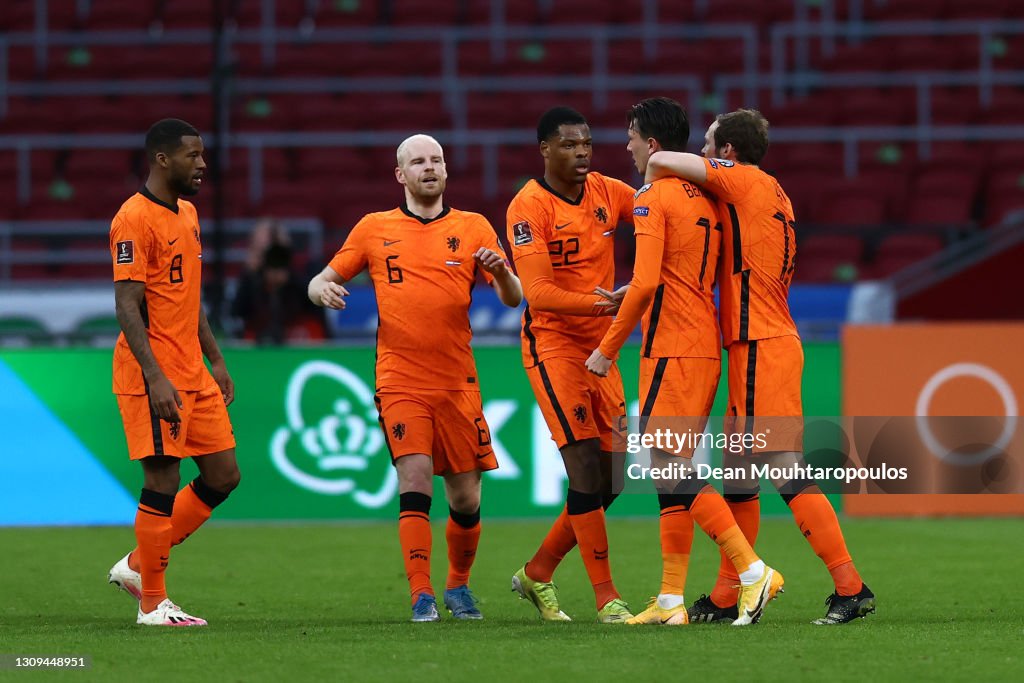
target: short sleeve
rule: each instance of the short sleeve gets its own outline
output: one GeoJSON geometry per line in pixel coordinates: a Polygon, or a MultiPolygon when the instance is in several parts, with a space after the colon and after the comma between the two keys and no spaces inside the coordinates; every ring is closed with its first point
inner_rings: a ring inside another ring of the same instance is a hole
{"type": "Polygon", "coordinates": [[[606,178],[609,195],[616,209],[618,222],[634,222],[633,203],[635,191],[631,186],[620,180],[612,178],[606,178]]]}
{"type": "Polygon", "coordinates": [[[111,225],[109,244],[113,263],[113,282],[128,280],[146,282],[151,250],[151,234],[142,215],[120,212],[114,218],[111,225]]]}
{"type": "Polygon", "coordinates": [[[632,200],[632,217],[634,222],[636,235],[647,235],[665,241],[665,236],[666,217],[663,202],[659,201],[658,189],[646,186],[638,192],[632,200]]]}
{"type": "Polygon", "coordinates": [[[703,158],[708,179],[702,184],[721,200],[727,202],[735,202],[745,196],[749,190],[753,180],[754,169],[736,163],[732,161],[712,158],[703,158]]]}
{"type": "Polygon", "coordinates": [[[328,265],[341,276],[344,281],[348,281],[352,279],[368,266],[367,240],[367,234],[373,223],[371,216],[367,215],[362,218],[352,230],[341,247],[330,261],[328,265]]]}
{"type": "MultiPolygon", "coordinates": [[[[478,243],[479,247],[487,248],[501,255],[504,259],[507,266],[510,266],[509,258],[503,246],[497,233],[493,227],[485,217],[479,215],[476,225],[478,236],[478,243]]],[[[489,272],[480,269],[485,279],[489,284],[493,282],[494,278],[489,272]]]]}
{"type": "Polygon", "coordinates": [[[506,218],[508,241],[511,247],[513,259],[517,260],[524,256],[536,254],[548,254],[548,234],[550,230],[551,218],[549,211],[538,201],[521,193],[514,198],[508,209],[506,218]]]}

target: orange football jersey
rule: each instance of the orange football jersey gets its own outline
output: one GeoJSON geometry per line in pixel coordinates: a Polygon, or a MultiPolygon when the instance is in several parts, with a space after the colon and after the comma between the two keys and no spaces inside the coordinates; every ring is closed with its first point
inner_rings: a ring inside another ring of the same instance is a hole
{"type": "MultiPolygon", "coordinates": [[[[505,255],[495,231],[483,216],[446,207],[438,217],[429,220],[418,217],[403,206],[389,211],[369,214],[359,221],[328,265],[347,282],[367,267],[374,286],[379,314],[377,345],[376,385],[378,389],[417,388],[451,390],[479,390],[471,343],[469,308],[478,268],[472,256],[481,246],[505,255]]],[[[487,282],[493,278],[484,271],[487,282]]]]}
{"type": "Polygon", "coordinates": [[[704,159],[707,175],[706,188],[718,198],[720,215],[724,226],[719,276],[721,325],[724,344],[798,334],[788,306],[788,293],[795,266],[796,248],[794,215],[791,202],[775,178],[756,167],[719,159],[704,159]]]}
{"type": "MultiPolygon", "coordinates": [[[[557,193],[542,179],[531,179],[513,199],[507,211],[508,240],[515,260],[533,254],[549,254],[556,286],[563,290],[590,295],[596,287],[611,289],[614,285],[614,235],[617,224],[622,221],[632,222],[633,188],[621,181],[591,171],[587,176],[580,198],[573,201],[557,193]]],[[[524,365],[529,368],[548,358],[559,357],[587,358],[600,342],[611,323],[611,317],[573,316],[531,309],[528,301],[523,317],[522,342],[524,365]]]]}
{"type": "Polygon", "coordinates": [[[713,292],[720,247],[722,230],[714,203],[695,184],[675,178],[664,178],[642,187],[635,195],[633,213],[636,235],[655,238],[661,249],[652,253],[654,265],[660,263],[660,268],[640,261],[645,257],[638,242],[637,262],[634,269],[634,282],[640,277],[650,277],[649,286],[657,285],[653,300],[643,311],[634,308],[628,294],[601,347],[614,358],[642,316],[643,341],[641,349],[644,357],[691,357],[720,358],[720,339],[713,292]]]}
{"type": "MultiPolygon", "coordinates": [[[[180,391],[199,391],[209,382],[209,374],[204,364],[198,333],[201,298],[201,248],[199,223],[195,206],[182,198],[174,207],[153,196],[145,187],[124,203],[112,221],[109,241],[113,263],[114,282],[128,280],[146,283],[146,290],[142,313],[154,357],[169,381],[180,391]]],[[[113,392],[119,394],[139,395],[148,393],[141,369],[122,332],[117,341],[114,353],[113,392]]]]}

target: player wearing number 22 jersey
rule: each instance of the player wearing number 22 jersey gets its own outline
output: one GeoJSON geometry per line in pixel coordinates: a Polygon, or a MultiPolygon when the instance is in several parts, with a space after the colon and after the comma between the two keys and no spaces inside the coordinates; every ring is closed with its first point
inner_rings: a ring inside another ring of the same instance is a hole
{"type": "Polygon", "coordinates": [[[573,109],[558,107],[547,112],[538,123],[538,141],[545,165],[544,177],[529,181],[514,198],[507,211],[507,234],[527,301],[522,330],[523,362],[537,401],[564,462],[569,481],[566,506],[532,559],[513,576],[513,588],[536,605],[545,620],[569,620],[559,608],[551,578],[562,557],[577,543],[595,593],[598,618],[603,623],[622,623],[631,615],[612,583],[604,511],[614,495],[610,486],[613,437],[625,413],[622,383],[617,367],[604,378],[588,374],[583,363],[610,325],[611,302],[597,293],[614,287],[614,230],[621,221],[631,221],[632,189],[626,184],[590,171],[591,135],[585,119],[573,109]]]}

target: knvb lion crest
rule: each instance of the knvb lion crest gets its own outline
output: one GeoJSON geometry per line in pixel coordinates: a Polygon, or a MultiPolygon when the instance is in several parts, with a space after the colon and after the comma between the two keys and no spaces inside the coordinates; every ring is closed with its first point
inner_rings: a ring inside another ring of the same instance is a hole
{"type": "Polygon", "coordinates": [[[398,423],[392,426],[391,432],[394,438],[400,441],[403,439],[406,433],[406,425],[403,423],[398,423]]]}
{"type": "Polygon", "coordinates": [[[587,411],[586,407],[582,404],[577,404],[573,410],[573,414],[576,420],[582,424],[586,422],[587,416],[587,411]]]}
{"type": "Polygon", "coordinates": [[[598,207],[594,212],[595,218],[601,222],[607,224],[608,220],[608,215],[606,209],[603,207],[598,207]]]}
{"type": "Polygon", "coordinates": [[[454,253],[458,250],[461,243],[459,237],[451,236],[447,238],[447,247],[454,253]]]}

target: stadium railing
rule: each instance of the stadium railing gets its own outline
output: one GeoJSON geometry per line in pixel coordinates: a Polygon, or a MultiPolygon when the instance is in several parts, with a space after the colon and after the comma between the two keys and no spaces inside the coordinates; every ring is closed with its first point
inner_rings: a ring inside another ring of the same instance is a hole
{"type": "MultiPolygon", "coordinates": [[[[110,251],[100,246],[108,234],[110,227],[109,221],[84,220],[80,221],[12,221],[0,222],[0,289],[13,283],[12,273],[15,267],[58,267],[72,265],[109,265],[110,251]],[[52,245],[61,245],[75,239],[97,238],[95,248],[44,248],[12,249],[12,242],[19,237],[44,240],[52,245]]],[[[324,231],[322,223],[317,219],[305,217],[279,219],[288,228],[295,250],[310,254],[319,260],[324,248],[324,231]]],[[[246,242],[258,218],[232,218],[224,221],[225,238],[228,243],[223,256],[225,265],[239,267],[245,263],[248,252],[246,242]]],[[[46,286],[46,281],[36,278],[29,284],[46,286]]],[[[31,310],[14,312],[28,316],[31,310]]],[[[24,280],[19,278],[19,284],[25,284],[24,280]]]]}

